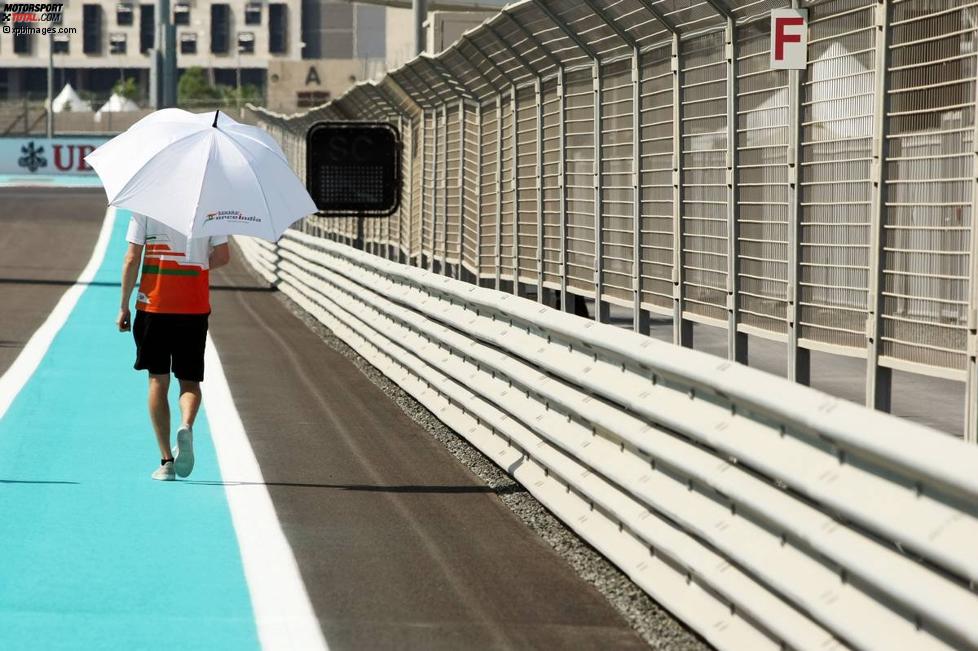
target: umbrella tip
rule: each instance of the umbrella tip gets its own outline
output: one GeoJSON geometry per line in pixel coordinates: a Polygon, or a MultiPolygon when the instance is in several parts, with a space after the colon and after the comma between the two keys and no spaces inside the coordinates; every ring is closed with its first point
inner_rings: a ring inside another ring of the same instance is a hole
{"type": "Polygon", "coordinates": [[[214,119],[212,126],[216,128],[218,119],[219,111],[220,110],[215,110],[215,114],[214,119]]]}

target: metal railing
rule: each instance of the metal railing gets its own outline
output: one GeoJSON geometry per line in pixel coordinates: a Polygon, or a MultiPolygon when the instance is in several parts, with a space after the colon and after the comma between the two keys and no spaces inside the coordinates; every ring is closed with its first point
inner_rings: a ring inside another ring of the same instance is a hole
{"type": "Polygon", "coordinates": [[[720,649],[933,649],[978,647],[978,449],[952,437],[732,362],[543,307],[529,300],[384,259],[317,236],[291,230],[276,244],[236,237],[250,265],[441,419],[524,485],[537,498],[657,600],[720,649]]]}
{"type": "MultiPolygon", "coordinates": [[[[804,72],[769,69],[769,9],[791,5],[785,0],[526,0],[515,3],[435,57],[421,56],[374,83],[362,83],[323,107],[287,118],[256,108],[256,119],[281,140],[297,172],[304,175],[304,129],[317,120],[388,120],[400,126],[403,142],[404,197],[396,215],[364,222],[363,246],[372,252],[460,278],[571,307],[575,296],[595,300],[594,318],[607,322],[610,304],[630,308],[635,331],[647,333],[651,314],[672,317],[674,343],[691,346],[693,322],[727,329],[727,357],[747,362],[747,335],[787,344],[787,377],[808,384],[811,352],[816,351],[866,359],[866,403],[889,411],[893,369],[960,381],[966,385],[965,436],[978,441],[978,293],[973,216],[976,197],[975,72],[978,67],[978,6],[964,0],[835,0],[793,3],[809,8],[809,64],[804,72]]],[[[358,236],[355,219],[310,220],[308,231],[352,242],[358,236]]]]}
{"type": "MultiPolygon", "coordinates": [[[[153,108],[141,108],[137,110],[112,112],[107,111],[96,117],[96,110],[103,105],[108,97],[101,96],[94,99],[87,105],[91,110],[76,109],[54,113],[54,135],[103,135],[116,134],[126,130],[140,119],[153,112],[153,108]]],[[[45,100],[25,99],[0,101],[0,137],[42,136],[46,134],[46,122],[47,110],[45,100]]],[[[237,105],[233,100],[202,100],[181,102],[177,107],[196,113],[209,112],[219,109],[240,121],[251,122],[254,114],[237,105]]],[[[148,106],[147,102],[140,100],[139,106],[148,106]]]]}

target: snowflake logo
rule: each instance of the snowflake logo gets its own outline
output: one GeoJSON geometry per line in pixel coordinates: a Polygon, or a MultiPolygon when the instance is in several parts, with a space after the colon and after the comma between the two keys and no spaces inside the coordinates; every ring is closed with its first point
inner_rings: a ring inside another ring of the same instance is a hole
{"type": "Polygon", "coordinates": [[[43,146],[36,146],[33,140],[26,145],[21,147],[22,156],[17,160],[20,167],[25,167],[32,173],[37,171],[37,169],[47,166],[47,159],[43,156],[44,152],[43,146]]]}

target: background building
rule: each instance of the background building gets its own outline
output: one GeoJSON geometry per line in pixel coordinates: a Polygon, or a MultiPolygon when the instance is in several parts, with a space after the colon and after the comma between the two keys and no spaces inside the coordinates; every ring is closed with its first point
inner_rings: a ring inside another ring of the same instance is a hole
{"type": "MultiPolygon", "coordinates": [[[[331,21],[335,21],[338,34],[350,34],[349,21],[343,20],[343,11],[322,11],[323,2],[278,2],[235,0],[220,2],[193,0],[171,2],[176,33],[178,72],[197,66],[205,70],[211,83],[235,86],[238,82],[266,88],[268,67],[274,61],[300,61],[303,57],[303,11],[308,12],[318,29],[310,29],[312,52],[323,52],[322,36],[330,35],[331,21]]],[[[144,98],[149,96],[150,49],[155,46],[155,3],[123,2],[71,2],[65,4],[62,26],[77,28],[77,34],[55,37],[53,42],[56,90],[68,81],[83,95],[107,96],[116,82],[125,77],[134,78],[144,98]]],[[[0,34],[0,99],[38,98],[45,94],[49,40],[48,36],[0,34]]],[[[352,23],[363,25],[352,40],[383,59],[384,8],[368,7],[372,12],[353,12],[364,17],[352,23]]],[[[344,50],[344,56],[351,59],[355,50],[344,50]]],[[[320,55],[311,53],[306,58],[320,55]]]]}
{"type": "MultiPolygon", "coordinates": [[[[345,92],[351,84],[366,79],[376,79],[414,57],[412,10],[372,4],[349,3],[344,0],[293,0],[289,2],[270,2],[266,0],[187,1],[171,0],[176,35],[178,75],[195,66],[204,70],[209,84],[230,87],[245,85],[256,87],[269,109],[288,113],[318,105],[345,92]]],[[[55,94],[68,82],[86,99],[93,99],[96,106],[109,97],[115,84],[126,77],[136,80],[137,103],[146,108],[150,95],[150,50],[156,45],[156,2],[65,2],[62,26],[77,28],[77,34],[55,36],[52,42],[47,36],[0,34],[0,103],[39,101],[46,97],[49,42],[53,47],[55,94]]],[[[432,12],[429,16],[428,51],[437,52],[451,44],[464,31],[478,25],[489,13],[432,12]]],[[[34,122],[14,115],[10,122],[34,122]]]]}
{"type": "Polygon", "coordinates": [[[386,51],[386,7],[363,4],[352,4],[343,0],[302,0],[302,39],[305,44],[302,54],[303,59],[384,59],[386,51]]]}
{"type": "MultiPolygon", "coordinates": [[[[181,71],[193,66],[204,68],[214,83],[234,85],[240,75],[241,83],[263,86],[268,62],[280,59],[297,59],[301,56],[300,13],[295,3],[234,0],[220,2],[198,1],[172,3],[177,39],[177,66],[181,71]]],[[[69,82],[78,90],[99,96],[109,94],[114,83],[124,77],[133,77],[146,97],[149,93],[149,51],[155,44],[155,3],[121,2],[65,2],[63,26],[76,28],[78,33],[54,38],[55,88],[69,82]]],[[[49,41],[47,36],[0,34],[0,99],[17,99],[25,93],[36,96],[45,92],[49,41]]]]}

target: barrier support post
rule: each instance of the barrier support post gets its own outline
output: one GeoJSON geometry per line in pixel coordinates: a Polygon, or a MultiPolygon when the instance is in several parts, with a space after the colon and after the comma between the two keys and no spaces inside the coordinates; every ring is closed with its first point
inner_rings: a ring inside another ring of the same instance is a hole
{"type": "Polygon", "coordinates": [[[888,150],[886,133],[889,81],[887,68],[889,63],[890,21],[889,2],[876,2],[874,20],[875,46],[875,92],[874,101],[872,153],[871,244],[869,258],[869,290],[867,298],[867,317],[866,324],[867,350],[865,402],[868,407],[888,412],[891,408],[892,370],[879,364],[881,346],[884,278],[883,242],[885,235],[886,207],[885,203],[886,183],[885,163],[888,150]]]}
{"type": "MultiPolygon", "coordinates": [[[[787,150],[789,195],[788,216],[788,283],[786,300],[787,308],[787,378],[804,385],[810,385],[810,350],[799,345],[799,321],[801,314],[800,303],[802,218],[801,197],[801,151],[802,143],[801,120],[801,94],[803,71],[797,70],[789,70],[788,91],[789,109],[788,152],[787,150]]],[[[798,1],[792,0],[792,6],[797,9],[798,1]]]]}

